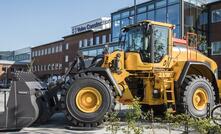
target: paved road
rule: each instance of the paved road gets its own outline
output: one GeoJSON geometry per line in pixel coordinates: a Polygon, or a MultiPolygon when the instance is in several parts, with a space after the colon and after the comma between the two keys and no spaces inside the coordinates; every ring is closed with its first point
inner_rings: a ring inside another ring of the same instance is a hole
{"type": "MultiPolygon", "coordinates": [[[[22,129],[20,132],[10,132],[10,134],[23,134],[27,133],[34,134],[60,134],[64,133],[71,134],[109,134],[112,132],[107,132],[105,127],[102,127],[98,129],[94,130],[87,131],[77,130],[73,130],[67,129],[67,123],[63,114],[62,113],[58,113],[53,116],[47,124],[42,125],[38,126],[34,126],[22,129]]],[[[169,133],[168,129],[164,128],[165,129],[159,129],[156,124],[153,130],[151,129],[145,129],[145,134],[167,134],[169,133]]],[[[4,110],[3,99],[3,94],[0,93],[0,112],[4,110]]],[[[127,107],[123,106],[119,106],[117,107],[118,111],[120,108],[122,112],[122,115],[125,111],[127,107]]],[[[172,131],[172,134],[181,134],[182,132],[183,131],[178,129],[172,131]]],[[[148,124],[144,124],[144,127],[148,127],[148,124]]],[[[121,123],[121,127],[125,126],[123,124],[125,123],[121,123]]],[[[124,134],[121,132],[119,132],[119,134],[124,134]]]]}

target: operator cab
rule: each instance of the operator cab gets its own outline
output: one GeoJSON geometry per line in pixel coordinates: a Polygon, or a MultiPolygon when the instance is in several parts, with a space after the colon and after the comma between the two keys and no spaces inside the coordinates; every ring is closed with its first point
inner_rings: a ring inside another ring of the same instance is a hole
{"type": "Polygon", "coordinates": [[[139,53],[142,61],[144,62],[153,63],[158,63],[162,60],[164,56],[168,54],[168,50],[169,36],[171,29],[171,25],[164,23],[155,22],[151,21],[143,21],[143,22],[123,28],[123,33],[121,39],[122,44],[125,52],[132,52],[139,53]]]}

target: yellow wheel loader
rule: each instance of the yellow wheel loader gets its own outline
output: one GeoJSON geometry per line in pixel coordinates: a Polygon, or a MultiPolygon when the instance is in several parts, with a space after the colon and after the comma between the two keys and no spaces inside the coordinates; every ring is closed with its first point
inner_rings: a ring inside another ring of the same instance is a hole
{"type": "Polygon", "coordinates": [[[61,99],[62,109],[68,119],[73,126],[88,127],[97,126],[103,122],[105,114],[114,110],[115,102],[117,101],[123,104],[130,105],[137,96],[138,98],[143,110],[148,110],[148,108],[156,109],[156,113],[168,111],[171,112],[185,112],[187,107],[188,113],[194,117],[205,117],[208,113],[208,109],[219,103],[220,97],[220,82],[218,79],[218,70],[215,62],[197,50],[197,35],[193,33],[187,33],[186,39],[179,39],[173,38],[173,33],[174,25],[146,20],[137,24],[126,27],[122,29],[123,33],[121,36],[119,45],[122,49],[95,57],[90,67],[86,68],[84,67],[84,63],[81,63],[82,67],[73,78],[73,81],[68,83],[63,90],[61,99]]]}
{"type": "MultiPolygon", "coordinates": [[[[218,70],[215,62],[197,50],[197,35],[193,33],[188,33],[184,39],[173,38],[174,25],[146,20],[136,24],[128,26],[122,29],[122,34],[119,39],[119,46],[122,48],[111,53],[105,52],[101,55],[96,56],[92,61],[90,67],[85,67],[84,56],[79,53],[78,59],[75,60],[67,71],[62,80],[59,80],[56,85],[48,87],[46,97],[49,101],[42,111],[49,109],[61,109],[71,125],[84,128],[89,128],[99,126],[105,119],[106,114],[113,111],[115,106],[116,102],[129,105],[133,102],[135,98],[139,98],[139,102],[142,106],[142,110],[154,109],[156,114],[158,114],[166,111],[171,112],[183,112],[187,111],[192,117],[204,117],[208,115],[208,110],[220,101],[221,82],[218,78],[218,70]],[[61,90],[61,97],[58,99],[55,94],[61,90]]],[[[50,113],[46,115],[41,115],[41,118],[45,117],[49,118],[50,113]]],[[[30,124],[34,123],[33,119],[30,124]]],[[[38,119],[36,115],[34,119],[38,119]]]]}

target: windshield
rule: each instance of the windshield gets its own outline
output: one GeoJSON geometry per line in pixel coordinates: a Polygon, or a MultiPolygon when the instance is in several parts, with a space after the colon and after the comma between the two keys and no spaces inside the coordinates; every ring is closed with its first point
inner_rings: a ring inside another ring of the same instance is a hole
{"type": "Polygon", "coordinates": [[[137,28],[133,28],[131,29],[127,32],[125,38],[126,36],[125,43],[125,51],[139,51],[144,49],[144,28],[142,27],[135,27],[137,28]]]}

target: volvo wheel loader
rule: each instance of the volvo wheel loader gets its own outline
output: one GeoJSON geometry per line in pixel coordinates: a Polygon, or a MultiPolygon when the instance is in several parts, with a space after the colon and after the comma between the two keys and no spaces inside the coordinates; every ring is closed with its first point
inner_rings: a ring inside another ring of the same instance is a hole
{"type": "MultiPolygon", "coordinates": [[[[184,39],[173,38],[174,25],[146,20],[136,24],[128,26],[122,29],[123,34],[119,38],[119,45],[122,49],[109,53],[106,51],[101,55],[96,56],[92,61],[89,67],[85,67],[84,56],[79,53],[78,59],[73,62],[62,79],[58,81],[56,85],[53,85],[47,88],[47,91],[40,95],[34,95],[38,97],[47,98],[39,102],[48,104],[41,108],[34,103],[36,98],[31,101],[35,108],[36,116],[24,126],[27,126],[39,119],[38,111],[43,111],[40,113],[49,113],[55,109],[60,109],[65,115],[70,124],[78,127],[89,128],[99,126],[105,119],[106,114],[114,111],[116,102],[128,105],[132,104],[135,98],[139,98],[139,102],[142,106],[142,110],[147,110],[151,108],[156,109],[156,113],[167,111],[170,112],[183,112],[187,111],[192,117],[205,117],[209,109],[220,101],[221,86],[221,82],[218,78],[218,70],[215,62],[197,50],[197,35],[193,33],[188,33],[184,39]],[[58,100],[56,96],[57,92],[61,92],[61,96],[58,100]]],[[[40,114],[41,119],[48,118],[53,114],[40,114]]],[[[19,108],[24,108],[26,105],[19,105],[19,108]]],[[[32,94],[39,94],[34,90],[32,94]]]]}

